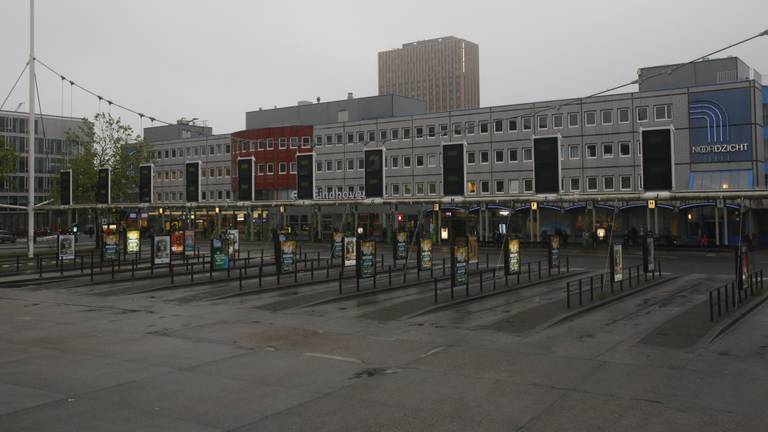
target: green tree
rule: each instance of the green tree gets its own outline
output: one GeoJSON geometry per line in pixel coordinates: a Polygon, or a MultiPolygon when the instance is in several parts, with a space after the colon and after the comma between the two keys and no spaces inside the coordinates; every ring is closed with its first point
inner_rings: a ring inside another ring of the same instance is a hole
{"type": "MultiPolygon", "coordinates": [[[[143,138],[135,134],[131,126],[107,113],[99,113],[94,116],[94,120],[83,119],[83,124],[76,130],[67,131],[65,139],[67,146],[72,149],[72,154],[64,169],[71,169],[73,180],[73,198],[75,203],[94,203],[99,168],[111,167],[112,177],[111,185],[112,202],[121,203],[138,202],[138,165],[151,161],[150,147],[143,138]]],[[[58,177],[57,176],[51,197],[57,200],[59,194],[58,177]]]]}
{"type": "Polygon", "coordinates": [[[10,174],[16,172],[16,166],[18,158],[17,152],[9,146],[6,146],[5,142],[2,136],[0,136],[0,181],[6,180],[10,174]]]}

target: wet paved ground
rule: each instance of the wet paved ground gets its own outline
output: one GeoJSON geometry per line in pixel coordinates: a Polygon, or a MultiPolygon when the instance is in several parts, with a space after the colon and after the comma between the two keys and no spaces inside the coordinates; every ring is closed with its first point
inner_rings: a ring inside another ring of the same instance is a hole
{"type": "MultiPolygon", "coordinates": [[[[168,284],[166,279],[122,280],[89,287],[87,275],[35,285],[0,289],[0,430],[5,431],[172,431],[502,430],[507,431],[597,430],[751,431],[768,430],[768,307],[761,305],[716,340],[709,340],[727,320],[709,323],[706,291],[730,281],[732,256],[726,253],[660,253],[664,261],[662,281],[621,298],[604,295],[593,308],[564,308],[564,282],[604,270],[605,258],[599,252],[571,253],[574,273],[557,280],[545,279],[503,293],[434,310],[432,282],[417,284],[412,275],[384,292],[356,294],[353,280],[344,280],[344,297],[338,297],[338,278],[305,285],[284,281],[280,288],[270,289],[275,280],[265,280],[262,292],[252,279],[243,288],[256,292],[213,301],[211,294],[238,292],[237,282],[220,280],[193,285],[187,280],[161,290],[136,293],[168,284]]],[[[753,261],[759,268],[768,263],[768,255],[755,253],[753,261]]],[[[638,264],[640,257],[631,250],[625,258],[626,265],[638,264]]],[[[449,305],[448,291],[441,285],[439,303],[449,305]]],[[[479,286],[473,281],[470,293],[479,296],[479,286]]],[[[542,258],[541,252],[530,252],[530,260],[542,258]]]]}

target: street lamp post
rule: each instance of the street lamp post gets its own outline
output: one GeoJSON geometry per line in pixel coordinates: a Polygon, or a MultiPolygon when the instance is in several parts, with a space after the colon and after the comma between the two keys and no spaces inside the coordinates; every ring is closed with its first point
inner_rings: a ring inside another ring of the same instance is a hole
{"type": "Polygon", "coordinates": [[[35,184],[35,79],[34,35],[34,0],[30,0],[30,48],[28,64],[29,68],[29,104],[28,127],[28,138],[27,142],[28,150],[28,201],[27,205],[28,215],[28,237],[27,241],[28,247],[28,258],[34,258],[34,210],[35,202],[34,198],[35,184]]]}

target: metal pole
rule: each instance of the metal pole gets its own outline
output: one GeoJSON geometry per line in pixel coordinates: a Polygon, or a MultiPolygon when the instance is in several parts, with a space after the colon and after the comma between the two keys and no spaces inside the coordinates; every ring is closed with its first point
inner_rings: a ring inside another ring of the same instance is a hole
{"type": "Polygon", "coordinates": [[[28,151],[28,161],[27,165],[28,171],[28,201],[27,205],[28,215],[27,246],[28,244],[28,258],[34,258],[34,208],[35,202],[34,198],[35,186],[35,84],[35,65],[34,42],[34,0],[30,0],[30,47],[28,64],[29,70],[29,93],[28,116],[28,137],[27,141],[28,151]]]}

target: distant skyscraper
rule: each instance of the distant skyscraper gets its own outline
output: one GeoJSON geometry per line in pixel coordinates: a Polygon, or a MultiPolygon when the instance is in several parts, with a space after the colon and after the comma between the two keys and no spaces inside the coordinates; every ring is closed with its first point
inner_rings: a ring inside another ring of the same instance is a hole
{"type": "Polygon", "coordinates": [[[403,44],[402,48],[394,49],[378,53],[379,95],[394,94],[426,100],[428,112],[436,112],[479,107],[479,48],[477,44],[451,36],[403,44]]]}

